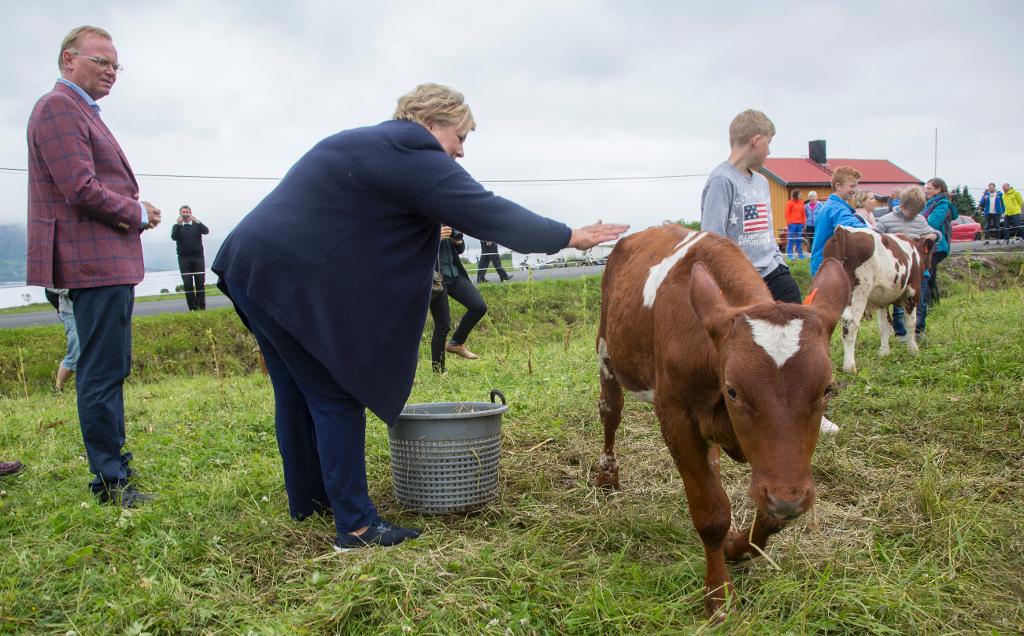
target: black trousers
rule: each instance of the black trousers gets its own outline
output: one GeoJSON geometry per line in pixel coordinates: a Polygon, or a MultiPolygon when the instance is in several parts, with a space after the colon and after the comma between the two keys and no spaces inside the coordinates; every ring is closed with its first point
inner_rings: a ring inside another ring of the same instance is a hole
{"type": "Polygon", "coordinates": [[[763,279],[768,287],[774,299],[778,301],[798,304],[802,302],[802,298],[799,287],[792,275],[788,267],[784,265],[780,265],[763,279]]]}
{"type": "Polygon", "coordinates": [[[500,258],[497,254],[482,254],[479,261],[477,276],[477,282],[483,282],[489,265],[493,265],[501,281],[507,280],[509,276],[502,266],[500,258]]]}
{"type": "Polygon", "coordinates": [[[199,310],[205,310],[205,263],[204,256],[188,256],[178,255],[179,268],[183,281],[187,305],[190,311],[199,310]]]}
{"type": "Polygon", "coordinates": [[[460,345],[465,343],[471,331],[486,313],[487,308],[486,303],[480,293],[467,276],[460,275],[455,279],[444,283],[445,290],[430,302],[430,312],[435,325],[431,340],[431,359],[435,369],[443,370],[445,365],[445,347],[451,326],[449,296],[466,307],[466,311],[450,341],[454,345],[460,345]]]}
{"type": "Polygon", "coordinates": [[[131,474],[129,463],[132,458],[131,453],[121,453],[126,440],[123,389],[124,381],[131,369],[131,322],[134,300],[134,285],[119,285],[70,290],[80,345],[76,385],[78,415],[90,471],[95,475],[89,486],[96,494],[112,486],[121,485],[131,474]]]}
{"type": "Polygon", "coordinates": [[[985,240],[998,240],[1000,237],[1000,220],[1001,216],[996,214],[986,214],[985,240]]]}

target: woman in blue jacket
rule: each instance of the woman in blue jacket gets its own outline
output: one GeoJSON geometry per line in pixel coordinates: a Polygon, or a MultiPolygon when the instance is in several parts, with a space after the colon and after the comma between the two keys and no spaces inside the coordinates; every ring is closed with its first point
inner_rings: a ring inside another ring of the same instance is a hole
{"type": "Polygon", "coordinates": [[[926,218],[929,225],[939,233],[940,237],[935,247],[930,268],[930,281],[928,301],[929,305],[938,303],[940,295],[936,277],[938,264],[948,256],[950,249],[950,243],[952,220],[959,218],[959,213],[950,200],[948,194],[948,186],[944,180],[936,177],[925,183],[924,190],[927,200],[923,214],[926,218]]]}
{"type": "Polygon", "coordinates": [[[213,264],[219,283],[260,345],[274,389],[276,428],[291,516],[300,520],[314,513],[333,514],[336,528],[335,550],[344,551],[369,545],[395,545],[420,533],[382,520],[368,494],[364,448],[366,407],[392,426],[411,391],[429,300],[442,223],[481,239],[498,240],[516,251],[554,253],[567,246],[584,249],[619,236],[629,226],[598,223],[573,230],[485,190],[455,160],[463,156],[463,144],[476,123],[460,92],[438,85],[425,83],[400,99],[392,121],[333,134],[317,144],[296,163],[272,192],[244,217],[225,240],[213,264]]]}

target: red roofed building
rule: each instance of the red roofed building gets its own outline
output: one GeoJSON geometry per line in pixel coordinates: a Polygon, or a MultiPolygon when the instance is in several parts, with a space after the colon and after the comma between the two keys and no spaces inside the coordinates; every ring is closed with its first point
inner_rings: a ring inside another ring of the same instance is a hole
{"type": "Polygon", "coordinates": [[[923,181],[887,160],[867,159],[826,158],[824,141],[811,141],[809,149],[810,158],[768,158],[760,172],[768,178],[770,188],[773,223],[777,235],[779,229],[786,229],[784,216],[786,203],[790,198],[791,189],[799,189],[801,198],[806,200],[810,191],[815,191],[822,202],[832,193],[831,180],[832,170],[840,166],[851,166],[861,173],[860,189],[867,189],[883,200],[887,200],[894,189],[901,189],[914,185],[923,185],[923,181]]]}

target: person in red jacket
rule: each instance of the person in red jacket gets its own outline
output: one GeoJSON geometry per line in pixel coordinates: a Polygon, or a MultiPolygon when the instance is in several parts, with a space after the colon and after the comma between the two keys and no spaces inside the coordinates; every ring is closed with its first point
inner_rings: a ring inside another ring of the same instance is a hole
{"type": "Polygon", "coordinates": [[[787,225],[787,258],[793,258],[793,249],[796,248],[797,256],[798,259],[804,259],[803,248],[803,232],[806,219],[804,202],[801,199],[799,190],[795,189],[791,191],[791,198],[787,203],[785,210],[785,217],[787,225]]]}
{"type": "Polygon", "coordinates": [[[101,118],[98,101],[110,93],[121,68],[110,34],[92,25],[73,29],[61,43],[58,61],[61,76],[55,87],[36,102],[28,124],[28,215],[27,284],[69,290],[81,348],[76,383],[78,414],[90,468],[95,477],[89,485],[99,501],[129,508],[148,498],[129,483],[131,453],[124,452],[125,430],[123,384],[131,369],[131,321],[135,286],[143,279],[144,267],[140,233],[159,224],[162,213],[150,203],[139,200],[139,186],[125,154],[101,118]]]}

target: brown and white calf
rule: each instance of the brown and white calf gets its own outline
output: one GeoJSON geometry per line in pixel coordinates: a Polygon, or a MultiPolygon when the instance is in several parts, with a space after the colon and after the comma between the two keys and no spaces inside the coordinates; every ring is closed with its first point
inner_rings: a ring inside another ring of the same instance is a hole
{"type": "Polygon", "coordinates": [[[892,326],[889,305],[901,305],[905,308],[906,345],[911,354],[918,351],[915,330],[917,306],[920,297],[921,279],[930,262],[934,239],[924,238],[911,239],[903,234],[880,234],[872,230],[839,226],[824,247],[824,256],[834,258],[841,262],[851,285],[851,298],[841,317],[844,350],[843,371],[850,373],[856,372],[855,348],[860,322],[866,311],[876,311],[880,337],[879,356],[890,354],[889,339],[892,326]]]}
{"type": "Polygon", "coordinates": [[[663,438],[682,477],[692,520],[703,542],[706,557],[705,608],[710,617],[720,609],[732,585],[724,560],[740,560],[761,550],[770,536],[809,508],[815,498],[810,459],[817,442],[821,418],[832,389],[832,366],[828,354],[830,337],[849,296],[849,285],[839,263],[827,259],[815,280],[817,291],[808,305],[777,303],[740,248],[721,235],[689,231],[678,226],[661,226],[621,239],[611,254],[603,275],[601,321],[597,341],[601,384],[600,413],[604,428],[604,450],[599,462],[597,481],[601,486],[619,488],[619,469],[613,445],[623,406],[623,390],[653,403],[663,438]],[[730,502],[720,480],[719,448],[738,461],[751,463],[750,495],[758,508],[752,528],[741,531],[731,528],[730,502]]]}

